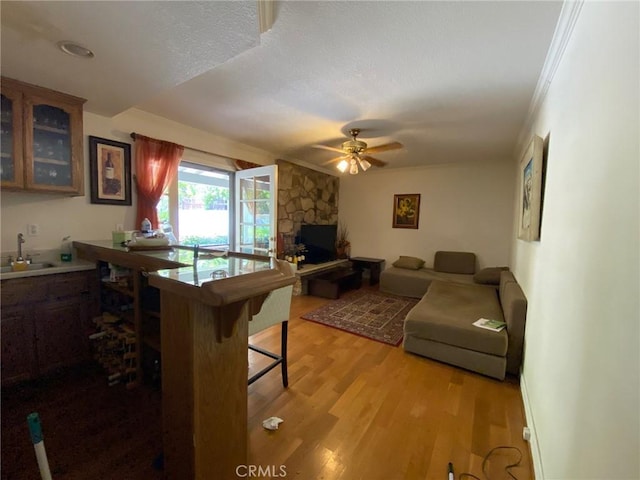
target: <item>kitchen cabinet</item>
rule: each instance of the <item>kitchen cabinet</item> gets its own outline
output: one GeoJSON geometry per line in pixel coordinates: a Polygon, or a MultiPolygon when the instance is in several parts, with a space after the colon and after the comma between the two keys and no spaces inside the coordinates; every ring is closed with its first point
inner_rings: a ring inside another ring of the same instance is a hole
{"type": "Polygon", "coordinates": [[[94,270],[2,280],[0,293],[2,306],[0,319],[1,349],[2,356],[0,365],[2,386],[36,378],[61,367],[73,365],[90,359],[90,348],[88,336],[91,329],[91,320],[97,311],[96,275],[94,270]]]}
{"type": "Polygon", "coordinates": [[[84,194],[83,114],[84,99],[2,77],[0,87],[2,107],[0,118],[2,141],[2,148],[0,154],[0,184],[3,189],[22,190],[46,193],[57,193],[75,196],[84,194]]]}
{"type": "Polygon", "coordinates": [[[1,90],[0,129],[1,134],[0,167],[0,176],[2,188],[24,188],[23,158],[22,107],[22,93],[18,90],[5,83],[4,78],[0,85],[1,90]]]}
{"type": "Polygon", "coordinates": [[[36,309],[35,320],[35,335],[38,359],[38,374],[45,374],[58,368],[83,362],[90,358],[90,351],[87,339],[89,330],[88,305],[82,298],[72,297],[65,299],[48,302],[36,309]]]}
{"type": "Polygon", "coordinates": [[[7,308],[3,307],[0,323],[1,353],[1,371],[2,385],[19,382],[33,378],[33,373],[36,369],[35,355],[35,339],[33,331],[33,322],[24,308],[14,307],[7,308]]]}

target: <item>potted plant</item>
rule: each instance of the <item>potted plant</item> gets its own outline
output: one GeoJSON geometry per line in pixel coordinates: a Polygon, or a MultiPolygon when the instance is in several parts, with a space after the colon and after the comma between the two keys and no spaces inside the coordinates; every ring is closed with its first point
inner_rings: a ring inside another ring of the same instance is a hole
{"type": "Polygon", "coordinates": [[[341,259],[348,258],[350,254],[350,248],[349,233],[347,228],[341,221],[338,226],[337,232],[336,243],[336,250],[337,258],[341,259]]]}

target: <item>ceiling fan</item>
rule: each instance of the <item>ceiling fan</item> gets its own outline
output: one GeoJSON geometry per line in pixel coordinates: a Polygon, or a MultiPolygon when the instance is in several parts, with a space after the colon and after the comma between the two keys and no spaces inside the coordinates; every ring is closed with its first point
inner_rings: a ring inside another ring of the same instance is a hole
{"type": "Polygon", "coordinates": [[[368,155],[372,153],[379,153],[391,150],[402,148],[402,144],[398,142],[394,142],[373,147],[368,147],[366,143],[356,138],[361,130],[357,128],[352,128],[349,132],[352,137],[352,139],[342,143],[341,148],[337,148],[323,145],[311,145],[313,147],[341,153],[342,155],[326,162],[325,165],[330,163],[339,162],[337,167],[342,173],[349,169],[349,173],[354,175],[358,173],[360,167],[364,172],[373,165],[379,167],[384,167],[387,163],[368,155]]]}

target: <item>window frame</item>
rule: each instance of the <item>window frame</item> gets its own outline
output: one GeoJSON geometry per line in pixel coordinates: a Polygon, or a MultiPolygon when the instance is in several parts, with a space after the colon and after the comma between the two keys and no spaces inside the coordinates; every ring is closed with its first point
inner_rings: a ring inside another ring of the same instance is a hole
{"type": "MultiPolygon", "coordinates": [[[[231,249],[235,242],[235,233],[236,229],[235,222],[235,171],[226,170],[221,168],[191,160],[186,160],[183,158],[180,163],[179,168],[184,167],[197,169],[222,174],[228,176],[229,198],[228,208],[229,222],[229,248],[231,249]]],[[[179,240],[180,236],[179,207],[179,192],[178,183],[179,181],[179,171],[165,192],[168,197],[168,202],[169,224],[172,226],[175,237],[179,240]]]]}

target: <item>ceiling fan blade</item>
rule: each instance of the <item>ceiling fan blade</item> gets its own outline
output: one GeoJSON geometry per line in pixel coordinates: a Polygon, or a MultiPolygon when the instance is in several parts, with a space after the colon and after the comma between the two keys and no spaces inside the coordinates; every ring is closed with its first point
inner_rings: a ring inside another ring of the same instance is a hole
{"type": "Polygon", "coordinates": [[[314,144],[315,145],[311,145],[311,147],[316,148],[323,149],[336,152],[343,153],[345,152],[341,149],[324,145],[314,144]]]}
{"type": "Polygon", "coordinates": [[[387,162],[382,161],[378,159],[371,157],[367,155],[361,155],[362,160],[367,160],[370,164],[379,167],[383,167],[387,165],[387,162]]]}
{"type": "Polygon", "coordinates": [[[403,146],[401,143],[397,142],[393,142],[391,143],[385,144],[374,147],[368,148],[366,149],[366,153],[379,153],[391,150],[402,148],[403,146]]]}
{"type": "Polygon", "coordinates": [[[349,158],[348,156],[341,156],[332,159],[328,161],[323,163],[323,165],[326,165],[337,162],[341,160],[349,158]]]}

